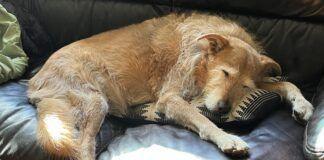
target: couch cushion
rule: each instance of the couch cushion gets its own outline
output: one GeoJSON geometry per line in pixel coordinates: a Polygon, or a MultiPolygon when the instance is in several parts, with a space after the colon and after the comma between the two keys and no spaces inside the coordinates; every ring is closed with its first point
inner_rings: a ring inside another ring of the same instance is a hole
{"type": "Polygon", "coordinates": [[[210,9],[217,10],[234,12],[239,13],[251,14],[260,16],[261,15],[265,16],[280,17],[286,17],[300,19],[307,19],[324,20],[324,1],[320,0],[305,0],[301,1],[291,0],[273,0],[269,1],[251,0],[238,1],[236,0],[174,0],[172,4],[176,7],[186,7],[206,9],[210,9]]]}
{"type": "MultiPolygon", "coordinates": [[[[232,159],[219,151],[214,144],[201,140],[197,134],[184,129],[167,125],[161,126],[163,125],[150,124],[127,129],[125,134],[114,139],[109,146],[106,152],[102,153],[99,158],[101,160],[115,159],[122,160],[139,160],[162,159],[188,159],[192,160],[205,159],[215,159],[219,160],[228,159],[232,159]]],[[[235,130],[231,129],[231,132],[238,134],[247,142],[250,148],[250,154],[249,159],[286,160],[304,160],[302,149],[302,143],[304,127],[296,123],[291,116],[290,110],[283,108],[272,114],[254,128],[248,129],[242,126],[231,126],[237,129],[235,130]]]]}
{"type": "Polygon", "coordinates": [[[153,4],[141,3],[141,1],[132,1],[98,0],[100,1],[86,0],[77,1],[71,0],[58,0],[54,1],[50,0],[16,0],[14,1],[9,1],[17,8],[22,8],[30,12],[34,16],[36,17],[45,30],[50,36],[54,45],[54,49],[56,50],[64,46],[77,40],[85,38],[98,33],[117,28],[134,23],[140,22],[144,20],[164,14],[165,12],[169,12],[171,7],[157,4],[153,4]]]}
{"type": "MultiPolygon", "coordinates": [[[[11,160],[18,160],[22,159],[33,160],[42,160],[49,159],[49,156],[44,153],[37,143],[36,138],[37,116],[36,110],[33,106],[29,104],[26,94],[26,81],[22,80],[20,81],[7,83],[0,86],[0,159],[11,160]]],[[[116,124],[119,122],[113,122],[105,119],[100,131],[97,136],[97,148],[96,152],[99,154],[102,150],[106,148],[113,137],[122,133],[123,132],[123,128],[121,124],[116,124]]]]}
{"type": "MultiPolygon", "coordinates": [[[[34,107],[28,103],[26,95],[26,81],[21,81],[17,82],[11,82],[0,86],[0,159],[31,159],[35,160],[42,159],[48,159],[48,156],[41,150],[37,144],[35,135],[36,133],[36,111],[34,107]]],[[[272,114],[259,124],[252,128],[244,126],[230,126],[231,131],[235,133],[240,133],[244,140],[246,140],[251,148],[251,159],[262,159],[268,157],[267,159],[288,159],[292,157],[294,160],[303,159],[302,148],[302,142],[303,128],[291,118],[291,111],[288,109],[282,109],[272,114]]],[[[190,146],[200,146],[202,143],[205,147],[195,147],[198,149],[192,153],[203,157],[210,156],[227,158],[207,142],[201,140],[195,134],[183,129],[174,129],[164,128],[148,127],[144,126],[135,128],[135,132],[128,133],[124,136],[131,136],[132,141],[134,141],[135,151],[140,147],[146,147],[154,144],[162,146],[168,144],[175,150],[180,150],[184,152],[191,152],[190,146]],[[160,137],[164,140],[159,140],[160,137]]],[[[120,128],[121,125],[106,119],[97,138],[97,154],[106,149],[112,137],[119,135],[123,132],[123,127],[120,128]]],[[[129,143],[121,144],[110,154],[116,154],[130,149],[129,143]],[[124,148],[124,145],[129,146],[124,148]]],[[[114,142],[112,146],[115,146],[119,140],[114,142]]],[[[101,156],[107,156],[107,152],[101,156]]],[[[109,150],[113,149],[110,146],[109,150]]]]}
{"type": "Polygon", "coordinates": [[[313,100],[314,102],[315,109],[314,114],[310,119],[305,131],[304,144],[304,151],[306,156],[310,159],[324,159],[324,77],[323,77],[318,87],[317,91],[313,100]]]}
{"type": "Polygon", "coordinates": [[[35,138],[36,132],[36,115],[35,108],[28,104],[26,94],[25,88],[23,84],[11,82],[0,86],[0,141],[0,159],[20,159],[24,158],[29,159],[46,159],[46,155],[42,151],[36,144],[35,138]]]}

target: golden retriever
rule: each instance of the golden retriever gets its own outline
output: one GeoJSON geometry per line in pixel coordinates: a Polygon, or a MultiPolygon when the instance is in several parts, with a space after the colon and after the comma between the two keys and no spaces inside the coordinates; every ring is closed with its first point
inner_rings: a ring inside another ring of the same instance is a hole
{"type": "Polygon", "coordinates": [[[281,74],[281,67],[269,57],[259,54],[263,50],[245,30],[236,23],[216,16],[195,13],[187,16],[172,14],[164,17],[148,20],[141,23],[106,32],[75,42],[60,49],[51,56],[42,68],[29,82],[28,95],[31,103],[37,105],[38,115],[38,140],[42,147],[48,152],[56,155],[73,157],[84,160],[95,160],[95,137],[106,115],[111,114],[116,115],[125,114],[130,106],[148,102],[156,102],[158,111],[165,114],[166,118],[197,133],[203,139],[215,143],[219,149],[228,154],[235,155],[243,155],[248,153],[248,145],[238,137],[227,133],[218,127],[204,116],[200,114],[196,107],[191,106],[188,102],[195,97],[203,97],[206,106],[210,111],[222,113],[230,112],[232,106],[239,102],[246,93],[252,89],[259,88],[278,93],[292,103],[294,113],[299,119],[308,120],[313,111],[313,107],[302,95],[297,87],[288,82],[271,83],[266,80],[270,73],[281,74]]]}

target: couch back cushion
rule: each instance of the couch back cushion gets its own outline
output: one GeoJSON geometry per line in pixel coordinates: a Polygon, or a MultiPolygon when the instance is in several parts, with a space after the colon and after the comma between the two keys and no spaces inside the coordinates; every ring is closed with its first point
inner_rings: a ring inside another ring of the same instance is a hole
{"type": "Polygon", "coordinates": [[[150,18],[164,15],[173,12],[182,12],[195,11],[199,10],[225,16],[237,21],[249,30],[265,48],[269,56],[279,62],[283,69],[284,75],[290,77],[290,80],[299,86],[304,92],[307,97],[311,97],[324,71],[324,65],[323,61],[324,57],[324,24],[320,21],[324,18],[323,2],[316,0],[309,0],[298,2],[291,0],[265,2],[256,0],[249,0],[242,2],[231,0],[227,1],[219,0],[211,1],[207,0],[195,1],[191,0],[187,1],[181,0],[159,0],[155,1],[151,0],[140,0],[135,2],[128,0],[115,1],[113,0],[100,0],[96,1],[88,0],[77,1],[71,0],[59,0],[55,1],[47,0],[18,0],[10,2],[26,10],[36,17],[46,32],[50,35],[55,51],[65,45],[77,40],[88,37],[94,34],[132,24],[137,23],[150,18]]]}

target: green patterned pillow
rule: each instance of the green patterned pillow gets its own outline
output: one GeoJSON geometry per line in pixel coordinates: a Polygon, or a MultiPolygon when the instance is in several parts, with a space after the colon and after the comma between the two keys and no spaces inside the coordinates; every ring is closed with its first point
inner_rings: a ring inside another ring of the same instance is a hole
{"type": "MultiPolygon", "coordinates": [[[[241,122],[251,122],[263,117],[269,112],[279,106],[282,101],[281,96],[276,93],[260,89],[256,89],[247,94],[240,103],[236,106],[232,107],[232,111],[227,114],[221,115],[210,112],[203,104],[203,99],[193,99],[190,103],[198,109],[201,114],[202,114],[215,123],[241,122]]],[[[164,114],[157,111],[155,103],[149,103],[131,107],[126,114],[122,115],[112,115],[123,119],[130,120],[135,123],[137,122],[141,123],[154,122],[166,124],[172,123],[172,121],[166,119],[164,114]]],[[[284,81],[288,78],[284,77],[274,77],[270,79],[274,82],[284,81]]]]}

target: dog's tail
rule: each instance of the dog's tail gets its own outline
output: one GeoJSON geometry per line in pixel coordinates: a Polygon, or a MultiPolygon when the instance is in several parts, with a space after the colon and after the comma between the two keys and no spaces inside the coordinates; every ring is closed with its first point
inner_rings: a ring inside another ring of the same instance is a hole
{"type": "Polygon", "coordinates": [[[75,143],[75,138],[74,129],[75,125],[72,111],[70,109],[70,104],[61,99],[47,98],[43,98],[37,105],[38,115],[38,119],[37,138],[39,143],[43,149],[52,155],[66,157],[73,157],[77,155],[76,150],[77,152],[77,147],[75,143]]]}

